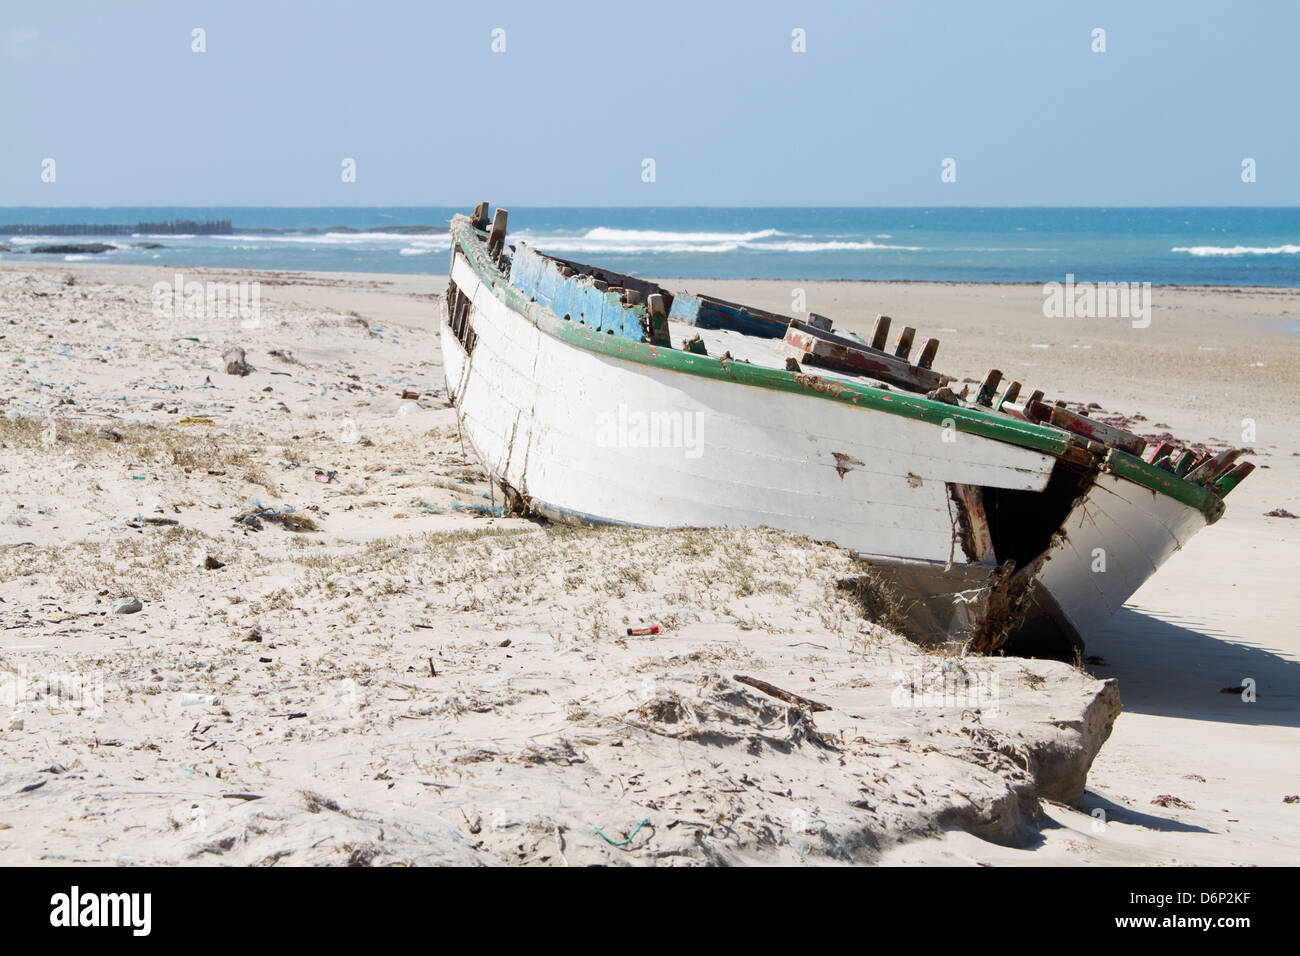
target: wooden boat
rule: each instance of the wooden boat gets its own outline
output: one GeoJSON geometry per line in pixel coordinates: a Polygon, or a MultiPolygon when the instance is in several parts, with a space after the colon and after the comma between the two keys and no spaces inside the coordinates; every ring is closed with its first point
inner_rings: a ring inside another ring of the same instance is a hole
{"type": "Polygon", "coordinates": [[[671,292],[652,283],[506,244],[507,211],[482,205],[451,223],[452,261],[441,334],[447,388],[463,435],[513,508],[557,520],[655,527],[774,527],[854,549],[868,565],[872,593],[891,595],[907,612],[911,637],[961,643],[971,650],[1070,656],[1194,533],[1223,514],[1223,498],[1252,468],[1235,449],[1212,455],[1163,444],[1148,450],[1142,437],[1045,399],[991,370],[973,396],[953,393],[950,378],[932,369],[939,342],[930,338],[912,358],[915,331],[909,326],[888,344],[890,319],[880,316],[870,339],[835,332],[828,318],[792,319],[707,296],[671,292]]]}

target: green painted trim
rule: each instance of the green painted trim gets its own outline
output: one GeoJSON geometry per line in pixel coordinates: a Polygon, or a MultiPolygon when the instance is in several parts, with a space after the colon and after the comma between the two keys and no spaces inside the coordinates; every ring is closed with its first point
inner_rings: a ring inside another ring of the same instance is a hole
{"type": "MultiPolygon", "coordinates": [[[[660,369],[733,383],[815,397],[900,416],[1015,445],[1059,457],[1071,444],[1070,433],[979,410],[950,405],[914,394],[878,389],[867,385],[798,372],[769,368],[642,343],[606,334],[557,316],[515,290],[486,252],[482,238],[466,219],[457,215],[450,226],[453,239],[480,280],[508,307],[531,320],[544,332],[578,348],[660,369]]],[[[1211,524],[1222,514],[1223,502],[1208,491],[1116,449],[1109,457],[1114,474],[1201,510],[1211,524]]]]}
{"type": "Polygon", "coordinates": [[[1170,497],[1202,512],[1211,525],[1223,514],[1225,506],[1221,498],[1201,486],[1194,484],[1128,453],[1113,449],[1107,459],[1110,469],[1116,476],[1170,497]]]}

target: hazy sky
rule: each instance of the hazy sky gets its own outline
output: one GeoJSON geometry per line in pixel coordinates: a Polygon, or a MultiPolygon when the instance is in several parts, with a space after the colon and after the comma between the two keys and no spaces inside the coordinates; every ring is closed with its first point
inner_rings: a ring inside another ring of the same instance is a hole
{"type": "Polygon", "coordinates": [[[0,205],[455,205],[486,199],[508,205],[1300,205],[1300,4],[1293,2],[935,3],[485,2],[17,2],[5,0],[0,15],[0,205]],[[956,182],[940,181],[944,159],[955,159],[956,182]],[[343,159],[356,161],[356,182],[342,182],[343,159]],[[1245,158],[1256,160],[1256,182],[1241,181],[1245,158]],[[206,53],[192,52],[194,28],[205,30],[206,53]],[[1105,29],[1105,53],[1093,53],[1095,27],[1105,29]],[[46,158],[55,160],[55,183],[41,182],[46,158]],[[795,29],[804,30],[806,52],[793,52],[795,29]],[[491,50],[496,28],[504,30],[505,52],[491,50]],[[645,158],[654,159],[654,182],[642,181],[645,158]]]}

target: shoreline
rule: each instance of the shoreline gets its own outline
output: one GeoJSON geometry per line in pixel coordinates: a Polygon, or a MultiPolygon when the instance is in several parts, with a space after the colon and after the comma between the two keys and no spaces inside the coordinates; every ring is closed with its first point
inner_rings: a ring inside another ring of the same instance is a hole
{"type": "MultiPolygon", "coordinates": [[[[0,258],[0,266],[20,268],[26,266],[35,269],[57,269],[76,266],[128,270],[184,270],[246,274],[289,275],[323,278],[328,276],[377,278],[392,277],[417,278],[423,276],[436,276],[438,272],[371,272],[344,270],[283,269],[208,265],[183,265],[132,263],[115,263],[107,260],[79,259],[71,262],[47,260],[30,261],[14,258],[0,258]]],[[[1043,281],[989,281],[886,278],[882,279],[771,277],[686,277],[667,275],[638,275],[637,277],[694,291],[693,285],[723,282],[748,283],[787,283],[839,285],[845,284],[949,287],[954,288],[1040,288],[1044,285],[1061,281],[1062,276],[1043,281]]],[[[1296,285],[1258,285],[1149,283],[1153,290],[1195,291],[1249,294],[1285,294],[1300,293],[1300,279],[1296,285]]],[[[1092,280],[1076,280],[1077,286],[1092,280]]],[[[1129,281],[1128,285],[1142,285],[1129,281]]]]}

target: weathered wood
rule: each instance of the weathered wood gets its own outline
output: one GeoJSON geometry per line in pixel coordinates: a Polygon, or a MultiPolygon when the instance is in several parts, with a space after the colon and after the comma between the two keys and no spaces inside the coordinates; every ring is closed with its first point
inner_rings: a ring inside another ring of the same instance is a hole
{"type": "Polygon", "coordinates": [[[1031,420],[1050,425],[1121,450],[1135,456],[1140,456],[1147,442],[1139,436],[1118,427],[1109,425],[1070,411],[1063,404],[1047,405],[1039,401],[1027,407],[1026,412],[1031,420]]]}
{"type": "Polygon", "coordinates": [[[803,708],[811,712],[831,711],[831,706],[790,692],[762,680],[743,675],[737,674],[732,678],[739,682],[755,688],[773,697],[789,704],[803,708]]]}
{"type": "Polygon", "coordinates": [[[1199,464],[1188,473],[1187,480],[1207,486],[1228,472],[1242,453],[1242,449],[1227,449],[1199,464]]]}
{"type": "Polygon", "coordinates": [[[790,319],[784,316],[705,295],[682,292],[675,295],[670,303],[669,320],[708,329],[723,329],[737,331],[744,334],[769,339],[778,339],[783,337],[790,319]]]}
{"type": "Polygon", "coordinates": [[[896,345],[894,354],[898,357],[906,360],[909,356],[916,330],[909,326],[905,326],[900,333],[896,345]]]}
{"type": "Polygon", "coordinates": [[[992,404],[992,400],[1000,383],[1002,374],[999,369],[990,369],[982,383],[975,397],[975,403],[989,408],[992,404]]]}
{"type": "Polygon", "coordinates": [[[1197,457],[1195,452],[1186,449],[1176,460],[1173,468],[1173,472],[1176,476],[1185,477],[1189,472],[1197,457]]]}
{"type": "Polygon", "coordinates": [[[815,313],[809,312],[808,319],[809,324],[821,330],[829,332],[833,330],[833,323],[831,319],[825,316],[815,313]]]}
{"type": "Polygon", "coordinates": [[[1217,480],[1215,488],[1220,496],[1225,496],[1252,472],[1256,466],[1250,462],[1243,462],[1237,464],[1229,471],[1217,480]]]}
{"type": "Polygon", "coordinates": [[[1157,445],[1153,446],[1145,452],[1143,456],[1145,460],[1154,464],[1164,458],[1170,457],[1175,449],[1174,444],[1167,442],[1162,442],[1157,445]]]}
{"type": "Polygon", "coordinates": [[[996,404],[996,409],[1001,411],[1006,404],[1013,403],[1018,399],[1021,388],[1021,383],[1017,381],[1011,381],[1006,388],[996,404]]]}
{"type": "Polygon", "coordinates": [[[883,352],[886,346],[889,329],[892,321],[888,315],[879,314],[876,319],[870,344],[871,348],[883,352]]]}
{"type": "Polygon", "coordinates": [[[918,367],[927,369],[931,368],[939,346],[939,340],[935,338],[930,338],[924,345],[916,363],[918,367]]]}
{"type": "Polygon", "coordinates": [[[489,254],[494,256],[498,255],[503,247],[507,228],[508,210],[498,206],[494,214],[487,244],[487,250],[489,254]]]}
{"type": "Polygon", "coordinates": [[[911,366],[906,360],[846,338],[814,328],[806,322],[797,319],[791,321],[785,337],[785,343],[800,362],[849,373],[866,375],[912,391],[925,393],[939,387],[944,381],[944,377],[933,370],[911,366]]]}
{"type": "Polygon", "coordinates": [[[486,200],[476,205],[472,218],[472,222],[475,227],[481,229],[485,229],[488,224],[488,218],[489,204],[486,200]]]}

